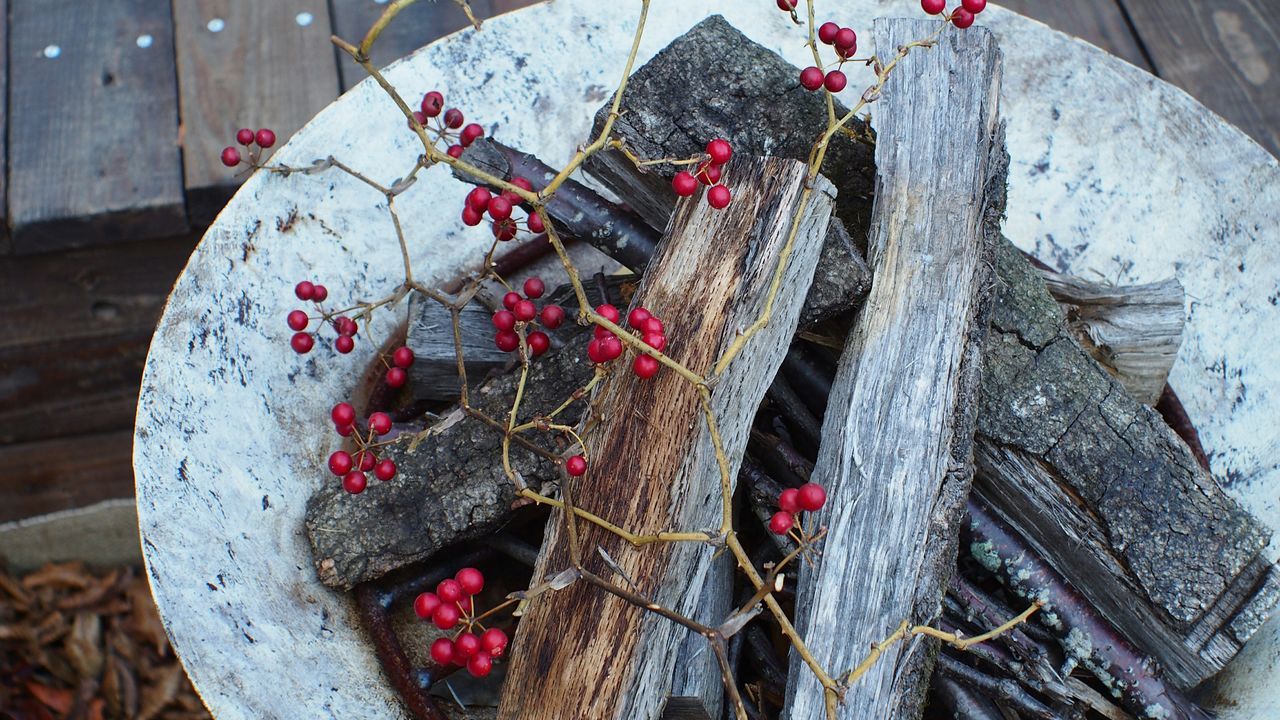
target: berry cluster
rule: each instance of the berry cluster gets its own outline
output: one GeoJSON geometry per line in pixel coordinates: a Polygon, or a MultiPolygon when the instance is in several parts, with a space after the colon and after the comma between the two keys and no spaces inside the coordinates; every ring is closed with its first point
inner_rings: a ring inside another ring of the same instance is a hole
{"type": "Polygon", "coordinates": [[[332,407],[331,416],[337,434],[353,438],[358,448],[354,457],[345,450],[334,451],[329,458],[328,465],[331,472],[342,479],[344,489],[353,495],[363,492],[367,485],[366,473],[372,471],[379,480],[389,481],[397,474],[396,463],[389,458],[379,459],[375,451],[382,445],[374,441],[378,437],[388,434],[393,426],[390,416],[382,412],[376,412],[370,415],[367,421],[368,432],[366,436],[357,432],[355,409],[348,403],[342,402],[332,407]]]}
{"type": "MultiPolygon", "coordinates": [[[[304,311],[296,308],[288,314],[287,321],[288,327],[296,332],[290,339],[291,348],[298,354],[304,354],[310,351],[314,345],[314,336],[306,330],[312,318],[304,311]]],[[[294,291],[297,298],[305,302],[309,301],[318,304],[327,299],[327,289],[322,285],[304,280],[297,284],[294,291]]]]}
{"type": "MultiPolygon", "coordinates": [[[[543,328],[553,330],[559,327],[565,318],[565,312],[560,306],[552,304],[545,305],[540,311],[534,301],[545,293],[545,284],[540,278],[531,277],[523,284],[524,296],[514,291],[506,293],[502,301],[505,309],[495,312],[491,320],[496,329],[495,346],[506,353],[516,351],[520,346],[520,335],[516,328],[529,327],[532,323],[539,322],[543,328]]],[[[526,335],[525,341],[532,356],[538,356],[550,349],[550,337],[544,332],[535,329],[526,335]]]]}
{"type": "MultiPolygon", "coordinates": [[[[251,165],[256,164],[261,151],[272,147],[276,141],[275,132],[267,128],[258,129],[256,133],[252,130],[247,128],[241,128],[236,135],[236,142],[247,149],[249,156],[248,160],[251,165]]],[[[237,167],[244,159],[240,150],[234,146],[228,146],[222,150],[220,157],[222,163],[228,167],[237,167]]]]}
{"type": "Polygon", "coordinates": [[[440,92],[432,90],[424,94],[419,110],[412,113],[412,121],[408,125],[413,129],[420,127],[434,131],[437,142],[444,140],[448,141],[447,154],[454,158],[461,157],[463,150],[485,134],[482,126],[476,123],[464,124],[465,120],[463,113],[457,108],[444,109],[444,96],[440,92]]]}
{"type": "Polygon", "coordinates": [[[801,71],[800,80],[801,86],[810,91],[816,91],[823,88],[832,93],[838,93],[847,87],[847,77],[841,68],[856,53],[857,45],[857,34],[850,28],[840,26],[833,22],[828,21],[819,26],[817,34],[819,41],[834,48],[837,56],[837,67],[827,72],[816,66],[810,66],[801,71]]]}
{"type": "MultiPolygon", "coordinates": [[[[487,212],[491,220],[493,236],[500,241],[509,241],[515,237],[522,223],[529,232],[542,233],[545,229],[541,217],[522,206],[520,197],[514,193],[506,190],[495,196],[486,187],[476,187],[467,194],[462,214],[462,221],[469,226],[479,225],[487,212]],[[513,216],[513,209],[521,207],[525,215],[523,223],[513,216]]],[[[533,192],[532,184],[523,177],[515,177],[509,182],[527,191],[533,192]]]]}
{"type": "Polygon", "coordinates": [[[437,628],[447,631],[459,626],[464,626],[453,638],[443,637],[433,642],[430,649],[431,658],[442,667],[452,664],[466,667],[474,677],[485,677],[491,672],[493,659],[504,655],[508,644],[506,632],[498,628],[483,629],[474,612],[474,597],[484,588],[484,575],[477,569],[468,567],[459,570],[455,577],[441,581],[434,592],[423,592],[415,598],[414,609],[419,618],[431,620],[437,628]],[[479,626],[483,633],[477,636],[473,630],[479,626]]]}
{"type": "MultiPolygon", "coordinates": [[[[666,348],[665,329],[662,321],[645,308],[637,307],[628,314],[627,323],[640,337],[644,343],[660,352],[666,348]]],[[[594,338],[587,344],[587,356],[593,363],[600,364],[615,360],[623,354],[623,343],[614,333],[602,326],[597,326],[594,331],[594,338]]],[[[646,379],[653,377],[660,368],[660,362],[653,357],[642,353],[637,353],[633,362],[632,370],[639,378],[646,379]]],[[[598,314],[616,324],[621,321],[620,314],[615,306],[608,304],[602,304],[595,309],[598,314]]]]}
{"type": "Polygon", "coordinates": [[[672,186],[677,195],[681,197],[689,197],[697,191],[699,183],[710,186],[707,195],[708,204],[715,209],[723,209],[731,203],[731,194],[727,187],[719,183],[723,167],[732,157],[732,147],[725,139],[717,138],[708,142],[705,154],[691,159],[697,166],[693,172],[681,170],[673,177],[672,186]]]}
{"type": "Polygon", "coordinates": [[[385,377],[386,384],[392,388],[400,388],[408,381],[407,369],[413,365],[415,358],[413,351],[405,345],[396,349],[391,355],[391,360],[388,364],[386,357],[382,358],[384,364],[388,367],[385,377]]]}
{"type": "Polygon", "coordinates": [[[802,511],[812,512],[821,509],[826,501],[826,494],[824,488],[820,485],[811,482],[803,485],[799,488],[789,488],[782,491],[778,499],[779,511],[772,516],[769,522],[770,531],[779,535],[786,535],[796,524],[796,515],[802,511]]]}
{"type": "MultiPolygon", "coordinates": [[[[958,28],[963,29],[970,27],[975,22],[975,16],[985,10],[987,4],[987,0],[962,0],[961,6],[953,10],[946,18],[958,28]]],[[[943,14],[946,8],[946,0],[921,0],[922,10],[931,15],[943,14]]]]}

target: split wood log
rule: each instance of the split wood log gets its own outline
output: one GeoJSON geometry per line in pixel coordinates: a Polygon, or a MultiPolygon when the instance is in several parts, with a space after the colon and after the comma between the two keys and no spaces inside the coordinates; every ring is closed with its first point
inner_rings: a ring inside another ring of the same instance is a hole
{"type": "Polygon", "coordinates": [[[1069,327],[1082,346],[1103,365],[1109,368],[1132,397],[1150,406],[1156,405],[1163,392],[1180,347],[1185,321],[1185,295],[1182,285],[1174,278],[1142,285],[1120,286],[1088,280],[1041,269],[1050,294],[1066,311],[1069,327]]]}
{"type": "MultiPolygon", "coordinates": [[[[795,216],[801,221],[780,282],[790,291],[778,294],[771,321],[718,377],[710,392],[710,406],[717,422],[732,485],[743,454],[751,421],[794,333],[804,291],[809,287],[832,208],[833,188],[824,178],[807,179],[807,168],[800,162],[740,155],[726,167],[723,180],[735,196],[729,208],[716,212],[698,198],[680,204],[650,265],[635,300],[665,320],[669,355],[697,374],[709,374],[720,355],[761,312],[795,216]]],[[[651,720],[659,716],[671,690],[676,651],[690,631],[654,613],[582,582],[534,598],[520,622],[498,717],[528,719],[579,717],[651,720]]],[[[591,470],[574,485],[575,504],[636,533],[718,529],[724,512],[718,463],[697,388],[669,369],[646,381],[624,371],[614,373],[597,389],[592,402],[607,410],[586,430],[585,443],[591,470]]],[[[684,616],[693,615],[716,549],[704,543],[677,543],[636,548],[596,526],[578,522],[577,535],[584,567],[684,616]]],[[[562,570],[572,562],[560,512],[552,516],[535,572],[535,583],[562,570]]]]}
{"type": "MultiPolygon", "coordinates": [[[[414,397],[418,399],[439,400],[457,399],[459,395],[459,378],[457,368],[457,348],[454,337],[452,315],[449,309],[435,300],[414,293],[410,300],[408,313],[409,322],[406,344],[414,353],[414,362],[409,371],[414,397]]],[[[494,330],[491,319],[493,313],[481,304],[470,303],[459,311],[459,324],[461,343],[468,379],[473,382],[483,379],[490,371],[504,367],[513,355],[497,348],[494,342],[494,330]]]]}
{"type": "MultiPolygon", "coordinates": [[[[837,676],[858,665],[871,647],[905,622],[928,622],[937,616],[954,566],[958,524],[972,477],[972,445],[983,345],[992,290],[991,263],[1004,205],[1008,161],[997,114],[1002,67],[996,41],[987,30],[944,34],[935,48],[905,57],[878,102],[877,184],[867,250],[875,281],[865,307],[850,332],[832,390],[813,480],[826,487],[829,501],[816,520],[828,529],[820,564],[801,570],[796,606],[796,625],[817,662],[837,676]]],[[[847,719],[920,717],[936,652],[914,640],[887,646],[877,662],[844,692],[837,715],[847,719]]],[[[793,651],[784,716],[799,720],[829,718],[823,687],[793,651]]],[[[934,31],[934,22],[919,20],[875,20],[874,41],[882,55],[934,31]]]]}
{"type": "Polygon", "coordinates": [[[996,257],[999,288],[986,355],[978,431],[976,490],[1072,584],[1142,651],[1160,661],[1177,687],[1190,688],[1221,668],[1268,615],[1280,592],[1274,571],[1261,554],[1270,534],[1226,495],[1157,412],[1129,397],[1122,386],[1075,341],[1060,308],[1026,259],[1006,241],[996,257]]]}

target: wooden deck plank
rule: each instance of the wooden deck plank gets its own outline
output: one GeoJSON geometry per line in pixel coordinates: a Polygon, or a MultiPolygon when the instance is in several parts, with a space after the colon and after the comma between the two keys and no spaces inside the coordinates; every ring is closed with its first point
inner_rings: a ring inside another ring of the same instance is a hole
{"type": "MultiPolygon", "coordinates": [[[[405,8],[383,32],[373,47],[372,59],[376,67],[382,67],[437,39],[467,26],[468,20],[459,6],[451,0],[436,0],[416,3],[405,8]]],[[[352,43],[358,43],[389,5],[366,0],[332,0],[334,34],[352,43]]],[[[340,56],[339,64],[343,90],[347,90],[367,77],[364,70],[345,56],[340,56]]],[[[471,0],[472,13],[482,19],[494,14],[489,0],[471,0]]],[[[428,88],[416,90],[419,95],[428,88]]]]}
{"type": "Polygon", "coordinates": [[[1280,155],[1280,51],[1280,4],[1270,0],[1214,0],[1206,2],[1170,2],[1158,0],[1121,0],[1159,76],[1180,87],[1250,135],[1274,155],[1280,155]]]}
{"type": "Polygon", "coordinates": [[[11,251],[7,205],[7,187],[6,183],[8,171],[7,160],[7,85],[9,64],[8,55],[8,0],[0,0],[0,255],[11,251]]]}
{"type": "Polygon", "coordinates": [[[86,506],[108,499],[127,498],[133,496],[132,449],[132,429],[0,447],[0,494],[5,500],[0,506],[0,523],[86,506]]]}
{"type": "Polygon", "coordinates": [[[173,0],[185,180],[192,223],[205,223],[213,217],[238,186],[238,178],[218,160],[221,149],[233,143],[238,127],[269,127],[277,133],[277,147],[335,97],[339,88],[335,51],[329,41],[332,27],[326,0],[295,0],[291,2],[238,2],[231,0],[173,0]]]}
{"type": "Polygon", "coordinates": [[[1073,0],[1069,2],[1046,2],[1042,0],[1000,0],[999,5],[1039,21],[1057,30],[1083,39],[1137,66],[1150,71],[1151,67],[1143,53],[1140,43],[1133,33],[1117,0],[1073,0]]]}
{"type": "Polygon", "coordinates": [[[14,252],[40,252],[90,244],[179,234],[186,229],[180,160],[175,140],[178,130],[171,13],[164,0],[101,0],[89,4],[74,0],[10,0],[9,98],[11,106],[22,110],[9,116],[9,215],[14,252]]]}

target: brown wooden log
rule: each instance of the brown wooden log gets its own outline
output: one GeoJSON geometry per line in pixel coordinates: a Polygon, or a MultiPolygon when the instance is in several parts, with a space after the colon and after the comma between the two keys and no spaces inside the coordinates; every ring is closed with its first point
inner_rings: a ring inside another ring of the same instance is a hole
{"type": "MultiPolygon", "coordinates": [[[[867,254],[876,279],[866,304],[850,332],[833,387],[813,479],[827,488],[828,500],[817,521],[828,529],[821,563],[801,570],[795,624],[816,660],[837,678],[860,663],[872,645],[889,635],[904,621],[928,622],[937,616],[954,564],[958,523],[972,476],[972,444],[984,338],[992,291],[991,262],[1004,204],[1008,160],[997,113],[1002,61],[993,35],[982,29],[944,34],[935,48],[905,57],[877,102],[877,184],[867,254]]],[[[837,711],[841,719],[920,717],[935,651],[917,640],[890,645],[864,676],[847,688],[837,711]]],[[[792,652],[785,716],[798,720],[827,718],[825,691],[797,654],[792,652]]],[[[933,32],[934,22],[921,20],[875,20],[874,44],[882,55],[933,32]]]]}
{"type": "MultiPolygon", "coordinates": [[[[737,360],[724,369],[709,392],[732,478],[741,460],[753,415],[784,355],[817,260],[832,206],[832,186],[821,177],[809,182],[804,164],[777,158],[760,159],[739,155],[727,167],[723,180],[736,197],[727,210],[715,211],[698,197],[679,204],[657,256],[651,261],[636,300],[666,323],[669,355],[699,375],[710,373],[718,357],[760,313],[796,213],[802,220],[770,323],[748,343],[737,360]],[[805,197],[806,183],[816,191],[805,197]]],[[[684,628],[583,582],[534,599],[520,623],[498,717],[528,720],[571,717],[656,719],[670,693],[677,649],[687,634],[684,628]]],[[[623,370],[610,376],[592,398],[603,414],[584,436],[591,470],[573,486],[576,504],[637,533],[718,529],[723,509],[717,464],[696,387],[670,370],[644,381],[623,370]]],[[[701,542],[635,547],[593,525],[577,524],[583,566],[687,617],[693,612],[716,549],[701,542]]],[[[563,570],[571,561],[561,514],[553,514],[535,572],[535,582],[563,570]]]]}

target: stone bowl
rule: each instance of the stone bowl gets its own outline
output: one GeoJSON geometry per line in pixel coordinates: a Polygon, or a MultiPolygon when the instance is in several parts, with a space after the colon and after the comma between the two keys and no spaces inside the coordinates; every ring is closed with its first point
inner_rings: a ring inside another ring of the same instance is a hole
{"type": "MultiPolygon", "coordinates": [[[[348,395],[373,351],[367,341],[346,357],[323,345],[304,357],[290,352],[284,317],[297,304],[290,289],[301,278],[323,281],[335,300],[380,297],[399,282],[399,251],[383,197],[349,177],[331,173],[287,178],[260,174],[248,180],[209,229],[176,285],[153,339],[139,397],[134,456],[140,529],[153,592],[172,641],[200,694],[218,719],[406,717],[343,597],[318,583],[302,522],[306,498],[328,477],[324,462],[335,440],[326,418],[332,404],[348,395]]],[[[1280,430],[1274,420],[1280,372],[1266,337],[1280,337],[1280,165],[1261,147],[1181,91],[1099,49],[994,6],[980,20],[1000,37],[1005,59],[1002,104],[1012,162],[1006,233],[1019,245],[1060,270],[1132,284],[1177,275],[1189,296],[1187,335],[1172,379],[1210,454],[1213,471],[1234,496],[1274,527],[1280,517],[1280,430]]],[[[434,88],[499,138],[557,164],[567,160],[619,78],[640,4],[628,1],[601,13],[599,0],[553,0],[436,41],[389,67],[388,78],[409,97],[434,88]]],[[[401,115],[373,82],[365,81],[328,106],[275,153],[278,161],[300,165],[331,154],[386,184],[410,167],[418,151],[401,115]]],[[[466,188],[437,167],[424,173],[399,202],[418,278],[444,280],[480,253],[485,234],[463,227],[457,217],[466,188]]],[[[638,59],[641,63],[709,13],[720,13],[749,36],[803,67],[809,62],[801,31],[768,0],[710,0],[693,12],[687,2],[655,0],[638,59]]],[[[1280,718],[1280,623],[1271,622],[1222,676],[1217,689],[1225,718],[1280,718]]],[[[863,31],[876,16],[920,16],[918,2],[828,1],[832,19],[863,31]]],[[[853,101],[870,76],[854,74],[845,95],[853,101]]],[[[384,338],[397,321],[383,315],[373,330],[384,338]]]]}

